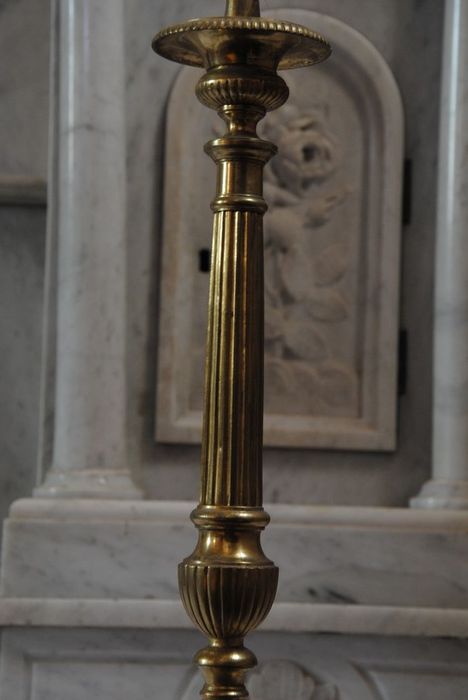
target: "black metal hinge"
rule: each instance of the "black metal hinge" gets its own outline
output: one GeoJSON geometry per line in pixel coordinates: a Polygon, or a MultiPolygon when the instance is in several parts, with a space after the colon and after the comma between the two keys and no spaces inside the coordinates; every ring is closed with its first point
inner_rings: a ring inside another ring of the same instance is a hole
{"type": "Polygon", "coordinates": [[[211,268],[211,250],[206,248],[198,250],[199,264],[199,271],[203,273],[209,273],[211,268]]]}
{"type": "Polygon", "coordinates": [[[407,388],[408,358],[408,334],[405,329],[401,329],[399,333],[398,350],[398,396],[405,396],[407,388]]]}
{"type": "Polygon", "coordinates": [[[404,159],[403,176],[402,206],[402,224],[405,226],[411,224],[412,210],[412,189],[413,167],[412,159],[408,158],[404,159]]]}

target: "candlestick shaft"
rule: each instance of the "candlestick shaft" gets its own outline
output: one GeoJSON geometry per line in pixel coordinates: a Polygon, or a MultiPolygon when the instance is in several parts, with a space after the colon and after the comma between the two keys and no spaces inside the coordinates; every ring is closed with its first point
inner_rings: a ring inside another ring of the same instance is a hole
{"type": "Polygon", "coordinates": [[[225,15],[228,16],[250,16],[248,17],[260,16],[259,0],[227,0],[225,15]]]}
{"type": "MultiPolygon", "coordinates": [[[[255,664],[255,658],[242,644],[243,637],[260,623],[270,609],[276,590],[278,570],[265,556],[260,546],[260,533],[269,520],[262,508],[263,339],[263,215],[267,207],[262,195],[263,167],[276,150],[274,145],[260,139],[256,133],[256,123],[265,113],[265,109],[250,105],[221,107],[220,112],[229,127],[225,136],[208,143],[205,149],[218,166],[217,191],[213,202],[214,220],[207,351],[205,404],[202,455],[202,484],[200,504],[191,517],[200,531],[197,549],[179,567],[179,579],[183,602],[191,617],[212,641],[212,646],[200,652],[197,658],[205,673],[206,684],[201,696],[208,698],[225,698],[228,689],[230,698],[247,698],[243,677],[245,669],[255,664]]],[[[215,79],[208,74],[198,85],[199,97],[211,106],[217,92],[215,79]]],[[[281,79],[276,78],[276,86],[285,99],[287,91],[281,79]]]]}
{"type": "Polygon", "coordinates": [[[205,149],[217,165],[217,190],[212,206],[214,217],[202,450],[202,479],[200,503],[191,516],[200,533],[195,551],[179,565],[179,585],[183,604],[195,624],[207,635],[211,644],[196,655],[206,680],[201,695],[206,700],[238,700],[249,697],[244,684],[245,671],[257,663],[254,655],[242,645],[245,635],[260,624],[268,613],[276,593],[278,569],[263,553],[259,538],[269,519],[262,506],[263,338],[263,215],[267,207],[262,195],[264,166],[276,151],[276,146],[257,137],[256,127],[267,111],[281,106],[288,97],[288,88],[276,69],[308,65],[323,59],[330,52],[327,44],[313,32],[294,24],[260,19],[257,0],[227,0],[226,17],[196,20],[164,30],[153,40],[156,51],[169,58],[191,65],[203,65],[208,70],[197,85],[197,97],[207,106],[218,111],[228,127],[225,135],[208,143],[205,149]]]}
{"type": "Polygon", "coordinates": [[[254,135],[257,112],[248,121],[249,109],[236,110],[236,117],[229,122],[231,133],[208,144],[206,150],[218,165],[217,194],[212,206],[215,212],[213,239],[206,370],[204,422],[202,456],[202,483],[201,504],[208,505],[259,507],[262,502],[263,357],[263,214],[267,208],[262,196],[262,174],[264,165],[276,149],[254,135]],[[236,133],[241,116],[244,120],[241,133],[236,133]]]}

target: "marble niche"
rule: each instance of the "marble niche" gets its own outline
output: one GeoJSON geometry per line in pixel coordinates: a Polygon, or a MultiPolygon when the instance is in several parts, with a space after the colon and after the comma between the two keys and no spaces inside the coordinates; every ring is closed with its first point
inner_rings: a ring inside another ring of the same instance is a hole
{"type": "MultiPolygon", "coordinates": [[[[336,19],[310,11],[288,10],[292,20],[311,25],[328,37],[334,48],[332,59],[313,70],[288,71],[285,75],[292,94],[286,107],[268,115],[259,128],[260,135],[278,144],[279,153],[266,168],[265,196],[270,208],[265,219],[265,445],[270,446],[330,448],[385,451],[395,449],[397,337],[403,118],[399,89],[383,57],[360,33],[336,19]]],[[[210,199],[213,195],[214,166],[203,152],[202,144],[223,132],[222,120],[188,96],[193,95],[198,72],[184,67],[174,83],[167,110],[161,304],[156,437],[161,442],[192,443],[200,441],[211,229],[210,199]]]]}

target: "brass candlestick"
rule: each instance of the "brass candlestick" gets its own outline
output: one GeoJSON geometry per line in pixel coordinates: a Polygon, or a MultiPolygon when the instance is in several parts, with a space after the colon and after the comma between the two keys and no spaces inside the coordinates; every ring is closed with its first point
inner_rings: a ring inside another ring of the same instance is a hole
{"type": "Polygon", "coordinates": [[[270,520],[262,505],[263,341],[263,216],[267,207],[263,197],[263,168],[276,151],[275,145],[258,137],[255,128],[266,112],[284,104],[290,91],[276,70],[311,65],[325,59],[331,51],[327,42],[316,33],[293,23],[261,18],[258,0],[228,0],[225,16],[194,20],[162,30],[153,41],[153,49],[164,57],[185,64],[204,67],[207,72],[199,81],[195,92],[202,103],[217,111],[228,127],[225,135],[208,143],[205,149],[218,166],[217,193],[212,205],[214,220],[205,385],[204,423],[202,445],[202,479],[200,503],[191,516],[200,533],[195,552],[179,565],[179,583],[182,600],[191,619],[208,637],[211,644],[195,656],[204,673],[205,683],[201,695],[206,699],[248,698],[244,682],[245,671],[256,664],[255,655],[243,646],[243,638],[267,616],[276,594],[278,568],[262,553],[260,534],[270,520]]]}

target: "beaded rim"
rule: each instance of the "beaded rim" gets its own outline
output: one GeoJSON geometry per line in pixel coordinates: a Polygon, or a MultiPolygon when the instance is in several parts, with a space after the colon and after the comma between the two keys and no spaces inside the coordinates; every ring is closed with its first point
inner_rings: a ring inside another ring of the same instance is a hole
{"type": "MultiPolygon", "coordinates": [[[[161,42],[165,39],[192,32],[226,30],[247,30],[253,32],[273,32],[298,36],[315,43],[318,53],[312,57],[298,56],[294,58],[287,56],[279,62],[278,69],[300,67],[317,63],[327,58],[331,52],[331,46],[320,34],[304,26],[287,21],[264,18],[226,17],[215,17],[211,18],[189,20],[184,23],[173,25],[162,30],[153,38],[152,45],[154,50],[167,58],[172,58],[161,48],[161,42]]],[[[192,66],[203,66],[202,57],[195,51],[188,53],[186,49],[184,53],[184,59],[180,61],[192,66]]]]}

